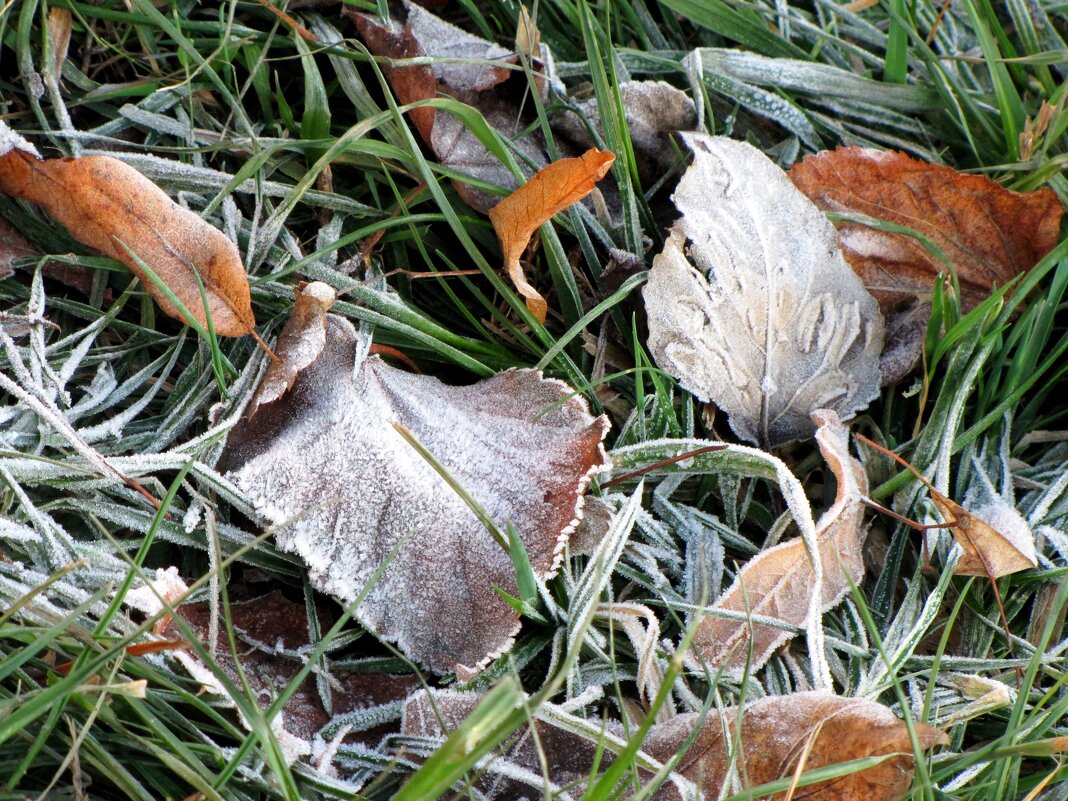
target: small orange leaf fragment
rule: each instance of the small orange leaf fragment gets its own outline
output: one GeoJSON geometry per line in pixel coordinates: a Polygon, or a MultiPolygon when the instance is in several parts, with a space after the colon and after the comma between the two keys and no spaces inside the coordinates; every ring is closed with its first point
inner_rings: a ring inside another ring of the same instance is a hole
{"type": "Polygon", "coordinates": [[[534,175],[528,182],[489,210],[488,214],[501,243],[506,270],[521,296],[525,298],[529,309],[540,322],[544,322],[547,311],[546,301],[534,287],[527,282],[520,259],[536,229],[550,220],[552,216],[584,198],[607,173],[616,158],[613,153],[592,148],[580,157],[562,159],[547,166],[534,175]]]}

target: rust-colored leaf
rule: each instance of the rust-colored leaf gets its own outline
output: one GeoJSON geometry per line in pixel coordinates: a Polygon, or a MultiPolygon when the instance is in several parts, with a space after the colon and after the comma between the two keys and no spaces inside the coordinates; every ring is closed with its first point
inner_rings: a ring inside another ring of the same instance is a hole
{"type": "MultiPolygon", "coordinates": [[[[807,157],[791,169],[790,176],[799,189],[824,211],[857,213],[908,227],[923,235],[944,252],[953,265],[960,281],[963,306],[971,308],[987,296],[995,285],[1003,285],[1038,262],[1057,243],[1063,207],[1051,188],[1025,193],[1010,191],[984,176],[964,174],[948,167],[919,161],[904,154],[859,147],[844,147],[807,157]]],[[[843,253],[885,312],[929,299],[937,274],[948,268],[915,238],[904,234],[880,231],[858,223],[837,222],[843,253]]],[[[919,356],[917,337],[913,361],[919,356]]]]}
{"type": "Polygon", "coordinates": [[[488,214],[501,243],[506,270],[521,295],[526,299],[528,307],[541,323],[545,320],[548,305],[538,291],[527,282],[519,260],[537,228],[550,220],[552,216],[585,197],[607,173],[616,158],[613,153],[592,148],[578,158],[562,159],[543,168],[529,181],[491,209],[488,214]]]}
{"type": "MultiPolygon", "coordinates": [[[[757,670],[768,660],[775,649],[794,636],[791,628],[805,626],[816,587],[815,572],[802,539],[796,538],[762,552],[745,565],[728,591],[714,604],[713,609],[775,618],[783,622],[783,627],[741,619],[733,619],[708,615],[699,624],[694,640],[695,651],[712,670],[722,668],[729,674],[737,676],[743,673],[752,646],[751,670],[757,670]]],[[[835,504],[819,519],[816,535],[822,569],[820,608],[824,611],[836,605],[849,590],[849,582],[857,583],[863,578],[864,567],[861,549],[865,536],[862,499],[867,494],[867,480],[862,466],[848,452],[848,431],[833,412],[825,410],[812,415],[820,426],[816,438],[825,460],[839,483],[835,504]]]]}
{"type": "MultiPolygon", "coordinates": [[[[305,364],[324,322],[317,311],[288,327],[286,342],[279,342],[279,359],[295,362],[270,382],[272,397],[292,380],[290,389],[232,431],[220,466],[249,497],[264,520],[277,526],[276,543],[306,561],[314,587],[351,604],[381,567],[383,571],[355,613],[360,622],[431,670],[469,674],[509,647],[519,626],[518,613],[499,596],[496,587],[517,595],[513,561],[457,493],[397,432],[396,423],[413,433],[501,528],[511,521],[521,535],[535,573],[546,577],[556,573],[564,547],[581,513],[583,492],[590,475],[605,459],[602,443],[608,420],[594,417],[568,387],[530,370],[511,370],[470,386],[449,386],[431,377],[404,372],[367,353],[369,344],[344,318],[326,313],[324,342],[317,357],[305,364]]],[[[303,297],[321,297],[314,283],[301,292],[303,297]]]]}
{"type": "Polygon", "coordinates": [[[31,146],[4,126],[0,134],[0,191],[41,205],[53,218],[66,227],[77,240],[122,262],[134,273],[166,314],[189,323],[154,280],[140,267],[129,251],[145,262],[203,328],[208,324],[198,280],[202,283],[216,334],[237,337],[252,332],[255,325],[247,277],[236,247],[226,236],[195,214],[178,205],[150,180],[119,160],[105,156],[41,160],[31,146]]]}
{"type": "MultiPolygon", "coordinates": [[[[876,766],[835,779],[794,789],[791,797],[797,801],[894,801],[903,797],[911,786],[914,768],[911,743],[905,724],[884,705],[863,699],[839,697],[825,692],[805,692],[764,698],[747,706],[742,717],[738,769],[744,787],[751,788],[795,775],[804,750],[808,749],[801,769],[805,771],[867,757],[893,755],[876,766]]],[[[726,709],[721,722],[715,714],[706,721],[676,770],[707,789],[714,798],[729,774],[731,742],[736,734],[737,711],[726,709]]],[[[647,754],[665,762],[678,752],[698,721],[692,712],[655,727],[643,746],[647,754]]],[[[944,733],[919,722],[915,724],[920,747],[924,749],[949,742],[944,733]]],[[[656,797],[661,801],[678,797],[674,788],[667,788],[656,797]]],[[[785,791],[770,797],[773,801],[781,801],[789,796],[785,791]]]]}

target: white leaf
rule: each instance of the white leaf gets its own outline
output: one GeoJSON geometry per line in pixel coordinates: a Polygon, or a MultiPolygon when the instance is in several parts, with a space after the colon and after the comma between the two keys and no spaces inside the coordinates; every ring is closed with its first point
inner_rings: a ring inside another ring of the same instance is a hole
{"type": "Polygon", "coordinates": [[[836,231],[819,210],[794,187],[784,172],[754,147],[728,139],[693,133],[682,137],[696,155],[672,197],[681,215],[663,251],[656,258],[644,294],[649,320],[649,345],[657,364],[701,400],[714,402],[728,413],[737,436],[770,447],[811,435],[814,429],[809,413],[825,407],[847,420],[878,395],[884,327],[878,307],[840,253],[836,231]]]}

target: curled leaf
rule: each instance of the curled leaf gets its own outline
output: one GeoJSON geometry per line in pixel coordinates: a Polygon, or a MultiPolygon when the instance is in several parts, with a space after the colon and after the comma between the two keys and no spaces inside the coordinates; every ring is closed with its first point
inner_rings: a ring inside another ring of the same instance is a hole
{"type": "Polygon", "coordinates": [[[274,402],[290,390],[299,373],[314,362],[322,352],[326,341],[326,316],[336,299],[336,294],[330,286],[321,282],[313,282],[295,290],[295,305],[279,337],[276,347],[279,353],[284,355],[271,362],[252,401],[250,414],[255,414],[261,406],[274,402]]]}
{"type": "MultiPolygon", "coordinates": [[[[534,370],[511,370],[469,387],[448,386],[431,377],[408,374],[366,354],[368,344],[345,319],[326,314],[325,343],[317,359],[297,372],[289,391],[233,430],[222,462],[231,479],[249,495],[261,517],[277,527],[278,546],[305,559],[315,588],[351,603],[369,582],[376,581],[355,615],[365,625],[432,670],[469,673],[509,647],[519,626],[517,614],[496,591],[517,595],[513,561],[454,490],[398,433],[395,423],[409,429],[500,528],[510,522],[518,529],[535,575],[546,577],[556,572],[562,550],[581,512],[583,491],[590,475],[606,459],[601,444],[608,421],[590,415],[586,406],[562,382],[547,380],[534,370]]],[[[280,342],[280,359],[289,360],[293,353],[280,342]]]]}
{"type": "Polygon", "coordinates": [[[225,235],[192,212],[179,206],[149,179],[117,159],[105,156],[90,156],[79,158],[41,159],[28,144],[0,122],[0,191],[39,204],[79,241],[126,264],[165,313],[188,324],[208,325],[208,310],[215,330],[220,335],[239,336],[252,332],[255,325],[247,276],[236,247],[225,235]],[[166,292],[139,264],[131,252],[144,262],[193,317],[188,321],[166,292]],[[207,300],[207,310],[201,292],[201,284],[207,300]]]}
{"type": "Polygon", "coordinates": [[[607,173],[616,158],[612,152],[589,149],[582,157],[562,159],[543,168],[529,181],[491,209],[488,214],[501,243],[506,270],[521,295],[526,299],[528,307],[540,323],[545,321],[547,309],[546,302],[537,290],[526,281],[520,259],[534,232],[554,215],[588,195],[607,173]]]}
{"type": "Polygon", "coordinates": [[[837,234],[818,209],[797,190],[782,171],[762,153],[748,144],[702,134],[682,135],[695,156],[672,197],[682,217],[655,262],[643,292],[649,319],[649,346],[657,363],[700,399],[713,402],[728,412],[732,429],[743,439],[773,447],[813,433],[811,412],[826,407],[846,419],[865,407],[880,390],[878,357],[883,345],[883,321],[877,305],[837,250],[837,234]]]}
{"type": "Polygon", "coordinates": [[[771,548],[755,556],[742,568],[732,586],[715,603],[710,614],[700,621],[694,639],[694,650],[711,670],[723,669],[728,675],[741,676],[752,653],[750,669],[757,670],[769,659],[774,650],[794,636],[794,631],[805,626],[813,600],[822,612],[832,608],[848,593],[850,584],[860,582],[864,573],[862,548],[865,537],[862,500],[867,492],[867,480],[862,465],[849,454],[847,429],[833,412],[822,410],[814,415],[820,426],[815,436],[824,458],[838,482],[836,502],[821,517],[817,524],[816,539],[822,570],[822,579],[818,587],[812,562],[800,537],[771,548]],[[778,625],[746,619],[751,615],[774,618],[782,624],[778,625]],[[739,619],[716,616],[715,611],[739,612],[739,619]]]}

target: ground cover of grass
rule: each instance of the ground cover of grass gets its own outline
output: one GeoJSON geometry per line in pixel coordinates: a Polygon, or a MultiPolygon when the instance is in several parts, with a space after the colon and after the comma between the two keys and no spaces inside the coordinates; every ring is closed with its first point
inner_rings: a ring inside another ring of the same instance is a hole
{"type": "MultiPolygon", "coordinates": [[[[805,153],[847,142],[890,148],[989,175],[1017,190],[1049,185],[1068,202],[1067,6],[1054,0],[884,1],[863,10],[837,1],[547,0],[531,10],[566,82],[587,85],[607,120],[604,146],[618,154],[617,180],[630,216],[615,230],[581,209],[563,215],[537,252],[530,272],[558,312],[539,328],[497,273],[499,254],[489,221],[471,210],[417,139],[336,6],[293,12],[319,40],[309,44],[258,3],[20,1],[0,10],[0,115],[50,156],[114,151],[237,240],[248,265],[260,333],[275,334],[292,305],[292,284],[312,278],[352,289],[335,311],[374,326],[375,341],[401,349],[429,373],[464,382],[515,366],[538,366],[573,385],[613,419],[610,447],[711,434],[692,398],[655,369],[643,344],[639,280],[614,294],[600,291],[609,246],[651,259],[673,214],[666,196],[678,173],[640,186],[614,88],[627,77],[664,79],[692,93],[708,131],[748,139],[786,167],[805,153]],[[56,75],[47,19],[54,8],[72,12],[68,56],[56,75]],[[388,279],[356,283],[337,268],[380,232],[370,266],[388,279]],[[604,336],[619,364],[604,371],[584,346],[582,332],[604,336]],[[473,270],[482,275],[421,281],[402,271],[473,270]],[[1020,151],[1044,100],[1054,108],[1046,128],[1020,151]]],[[[0,411],[0,798],[385,798],[443,794],[480,756],[443,748],[404,792],[420,744],[398,738],[345,756],[362,789],[286,762],[254,698],[241,705],[251,732],[169,658],[133,658],[125,651],[154,623],[127,616],[120,599],[145,570],[170,565],[199,580],[200,598],[222,595],[226,630],[228,603],[268,587],[311,598],[301,565],[251,524],[205,468],[226,435],[210,423],[249,395],[263,357],[250,337],[209,343],[165,317],[119,264],[88,252],[32,207],[0,196],[0,212],[55,263],[83,270],[84,292],[34,274],[39,257],[22,258],[16,275],[0,282],[0,313],[40,309],[55,327],[3,344],[0,371],[52,391],[88,442],[166,501],[165,517],[129,488],[90,474],[49,421],[6,396],[0,411]],[[206,497],[214,513],[195,519],[187,512],[206,497]]],[[[965,316],[949,297],[938,302],[924,372],[884,394],[854,426],[897,449],[959,498],[985,473],[1013,499],[1039,539],[1040,566],[998,581],[1008,632],[989,582],[944,573],[944,543],[925,570],[920,535],[884,517],[873,517],[867,580],[823,621],[840,693],[860,693],[949,732],[951,744],[920,765],[912,795],[916,799],[1068,799],[1068,769],[1049,754],[1048,738],[1068,735],[1064,617],[1068,594],[1068,439],[1064,438],[1068,251],[1062,245],[1017,283],[965,316]],[[991,695],[964,692],[967,675],[992,680],[991,695]]],[[[738,565],[763,546],[782,505],[773,486],[728,475],[648,480],[633,531],[614,570],[583,585],[584,558],[576,557],[549,586],[564,613],[526,624],[515,649],[489,670],[535,694],[557,666],[560,640],[590,611],[574,595],[643,603],[655,613],[662,637],[677,641],[709,581],[726,587],[738,565]]],[[[591,692],[586,714],[620,716],[637,710],[635,648],[608,620],[597,619],[585,647],[577,648],[559,700],[591,692]]],[[[688,672],[677,678],[671,703],[691,709],[806,688],[806,656],[802,647],[777,657],[742,686],[688,672]]],[[[351,624],[322,647],[327,671],[410,672],[412,667],[351,624]]],[[[510,47],[520,7],[504,0],[456,0],[440,13],[467,30],[510,47]]],[[[873,464],[874,498],[914,515],[923,489],[889,465],[873,464]]],[[[812,442],[780,451],[820,507],[834,495],[812,442]]],[[[481,730],[501,735],[524,721],[503,707],[482,709],[481,730]]],[[[618,788],[595,785],[590,799],[635,791],[627,780],[618,788]]],[[[624,504],[639,485],[613,486],[624,504]]]]}

